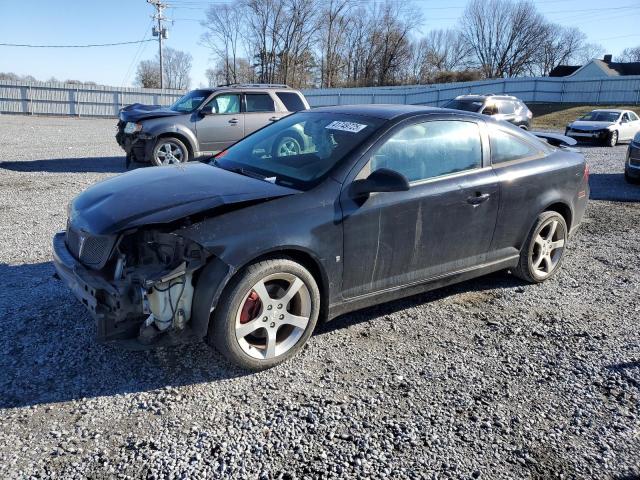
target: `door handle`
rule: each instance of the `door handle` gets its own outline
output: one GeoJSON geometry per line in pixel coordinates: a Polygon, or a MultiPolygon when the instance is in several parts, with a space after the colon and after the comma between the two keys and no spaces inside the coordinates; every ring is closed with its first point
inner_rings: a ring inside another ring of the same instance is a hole
{"type": "Polygon", "coordinates": [[[474,205],[478,205],[484,202],[489,199],[490,195],[489,193],[484,193],[476,192],[476,194],[468,197],[467,200],[468,203],[474,205]]]}
{"type": "Polygon", "coordinates": [[[234,125],[238,123],[238,119],[234,118],[233,118],[231,119],[230,119],[228,123],[234,125]]]}
{"type": "Polygon", "coordinates": [[[269,117],[269,121],[273,121],[272,122],[279,120],[279,117],[274,116],[270,118],[269,117]]]}

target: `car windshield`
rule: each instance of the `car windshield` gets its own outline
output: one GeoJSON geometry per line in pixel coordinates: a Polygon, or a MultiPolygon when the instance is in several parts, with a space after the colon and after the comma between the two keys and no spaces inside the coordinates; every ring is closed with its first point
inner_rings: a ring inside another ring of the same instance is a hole
{"type": "Polygon", "coordinates": [[[455,99],[449,101],[443,105],[443,108],[447,108],[451,109],[462,110],[472,112],[478,112],[482,109],[483,101],[473,100],[465,100],[455,99]]]}
{"type": "Polygon", "coordinates": [[[607,122],[616,122],[620,116],[620,112],[602,111],[593,111],[581,117],[580,120],[588,121],[607,122]]]}
{"type": "Polygon", "coordinates": [[[217,155],[212,163],[218,167],[300,190],[307,190],[318,183],[353,150],[369,137],[383,124],[384,120],[356,115],[320,112],[300,112],[284,118],[254,133],[217,155]]]}
{"type": "Polygon", "coordinates": [[[185,95],[179,99],[172,105],[171,105],[170,109],[177,112],[187,113],[191,112],[200,106],[205,99],[209,96],[211,92],[207,90],[193,90],[185,95]]]}

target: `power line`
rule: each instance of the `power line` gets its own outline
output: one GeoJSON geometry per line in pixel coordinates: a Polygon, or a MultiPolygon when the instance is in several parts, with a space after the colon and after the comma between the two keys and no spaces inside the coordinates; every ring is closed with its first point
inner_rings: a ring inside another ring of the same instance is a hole
{"type": "Polygon", "coordinates": [[[46,45],[28,44],[6,43],[0,43],[0,46],[16,47],[39,48],[79,48],[102,47],[117,46],[124,45],[137,44],[145,42],[153,41],[153,39],[146,40],[142,40],[122,42],[99,44],[72,45],[46,45]]]}

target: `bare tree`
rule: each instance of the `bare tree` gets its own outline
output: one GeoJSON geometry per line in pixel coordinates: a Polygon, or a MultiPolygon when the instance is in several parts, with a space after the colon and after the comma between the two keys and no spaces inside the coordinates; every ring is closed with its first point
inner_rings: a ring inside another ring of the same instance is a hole
{"type": "Polygon", "coordinates": [[[433,30],[428,33],[425,39],[426,43],[427,53],[426,61],[433,70],[438,71],[453,71],[468,65],[471,52],[471,48],[459,31],[450,29],[446,30],[433,30]]]}
{"type": "Polygon", "coordinates": [[[601,58],[604,54],[605,50],[600,44],[592,43],[583,44],[575,56],[576,63],[581,64],[585,64],[596,58],[601,58]]]}
{"type": "Polygon", "coordinates": [[[202,42],[211,49],[214,57],[218,61],[223,60],[223,69],[224,79],[222,83],[238,83],[238,64],[240,57],[240,50],[242,42],[242,35],[245,13],[243,6],[239,4],[216,4],[209,7],[206,12],[206,20],[201,23],[206,30],[202,37],[202,42]]]}
{"type": "Polygon", "coordinates": [[[540,48],[546,37],[546,23],[541,15],[537,11],[534,4],[529,1],[512,2],[508,0],[471,0],[462,18],[462,32],[473,52],[476,62],[486,78],[505,77],[521,75],[527,70],[534,61],[536,53],[540,48]]]}
{"type": "Polygon", "coordinates": [[[348,45],[345,41],[348,29],[351,28],[353,18],[349,16],[352,3],[348,0],[329,0],[326,6],[322,12],[318,24],[318,33],[320,48],[320,87],[334,87],[339,81],[339,75],[345,65],[346,50],[348,49],[348,45]]]}
{"type": "Polygon", "coordinates": [[[622,62],[640,62],[640,46],[635,46],[637,47],[625,48],[617,59],[617,61],[622,62]]]}
{"type": "Polygon", "coordinates": [[[160,88],[159,73],[159,63],[154,60],[143,60],[138,64],[135,83],[144,88],[160,88]]]}
{"type": "Polygon", "coordinates": [[[546,30],[544,35],[544,39],[539,49],[536,53],[534,62],[529,66],[529,73],[535,76],[547,76],[551,70],[560,65],[567,65],[577,61],[577,57],[580,53],[586,39],[586,35],[577,28],[569,28],[550,23],[546,25],[546,30]]]}
{"type": "Polygon", "coordinates": [[[171,48],[165,48],[163,57],[164,65],[164,70],[165,88],[172,89],[188,89],[191,83],[190,74],[192,66],[192,54],[171,48]]]}

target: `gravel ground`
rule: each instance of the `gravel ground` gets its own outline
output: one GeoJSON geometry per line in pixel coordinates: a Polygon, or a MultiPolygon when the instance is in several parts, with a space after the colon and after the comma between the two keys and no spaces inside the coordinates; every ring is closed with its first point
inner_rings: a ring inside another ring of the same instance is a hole
{"type": "Polygon", "coordinates": [[[88,185],[122,171],[124,160],[113,138],[115,121],[0,116],[0,273],[2,279],[0,357],[0,478],[52,477],[65,478],[187,478],[191,477],[290,478],[364,477],[377,478],[640,478],[640,198],[640,187],[625,185],[622,174],[625,148],[583,147],[591,166],[592,198],[582,227],[571,242],[561,273],[541,286],[524,285],[507,274],[497,274],[419,296],[350,314],[321,327],[301,354],[292,361],[267,372],[245,375],[203,344],[132,353],[94,342],[91,318],[62,284],[52,278],[49,239],[64,226],[66,202],[88,185]]]}

